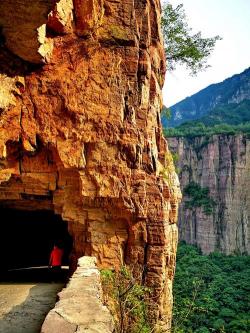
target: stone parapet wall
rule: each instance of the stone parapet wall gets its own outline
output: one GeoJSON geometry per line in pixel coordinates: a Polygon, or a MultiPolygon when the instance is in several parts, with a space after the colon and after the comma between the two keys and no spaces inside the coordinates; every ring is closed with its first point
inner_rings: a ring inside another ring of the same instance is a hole
{"type": "Polygon", "coordinates": [[[59,300],[51,311],[47,315],[41,329],[41,333],[112,333],[114,330],[114,326],[112,317],[107,307],[102,304],[102,294],[100,277],[100,273],[96,265],[96,257],[84,257],[78,258],[78,266],[66,287],[58,294],[59,300]]]}

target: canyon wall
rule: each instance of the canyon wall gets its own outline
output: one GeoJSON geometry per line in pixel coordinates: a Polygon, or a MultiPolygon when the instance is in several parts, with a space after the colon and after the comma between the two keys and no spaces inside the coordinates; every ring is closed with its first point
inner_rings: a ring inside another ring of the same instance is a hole
{"type": "Polygon", "coordinates": [[[165,71],[164,51],[160,27],[160,0],[99,0],[45,0],[25,1],[3,0],[0,4],[1,17],[0,60],[0,207],[28,210],[50,210],[59,215],[68,223],[68,228],[73,240],[73,250],[71,254],[71,267],[75,266],[78,258],[84,255],[96,256],[99,267],[117,268],[125,262],[138,272],[143,272],[142,282],[152,289],[152,297],[149,309],[149,317],[153,324],[157,322],[168,331],[170,327],[172,303],[172,282],[174,273],[177,236],[176,220],[180,193],[178,181],[166,142],[163,137],[160,116],[162,105],[161,92],[165,71]]]}
{"type": "Polygon", "coordinates": [[[209,188],[209,196],[215,201],[215,205],[211,214],[205,214],[203,207],[186,208],[186,202],[190,199],[186,194],[179,210],[179,235],[181,240],[185,240],[188,243],[198,245],[201,249],[203,253],[209,253],[213,251],[218,250],[228,254],[236,252],[241,253],[250,253],[250,140],[246,135],[214,135],[210,137],[180,138],[168,138],[171,151],[176,153],[177,166],[179,171],[179,178],[183,192],[187,185],[194,182],[198,184],[203,188],[209,188]]]}

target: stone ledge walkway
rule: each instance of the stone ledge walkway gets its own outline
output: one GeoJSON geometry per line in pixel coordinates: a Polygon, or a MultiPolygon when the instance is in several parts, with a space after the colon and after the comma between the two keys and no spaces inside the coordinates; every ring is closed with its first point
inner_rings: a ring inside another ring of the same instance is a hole
{"type": "Polygon", "coordinates": [[[56,295],[63,288],[63,283],[32,283],[0,282],[0,333],[39,333],[45,317],[48,312],[54,305],[56,301],[56,295]]]}

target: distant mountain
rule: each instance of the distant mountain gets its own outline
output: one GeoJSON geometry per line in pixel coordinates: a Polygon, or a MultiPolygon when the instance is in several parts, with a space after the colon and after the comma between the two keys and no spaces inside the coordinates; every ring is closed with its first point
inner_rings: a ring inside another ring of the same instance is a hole
{"type": "Polygon", "coordinates": [[[228,104],[226,105],[218,106],[212,110],[212,111],[201,118],[195,121],[186,122],[185,124],[195,123],[200,122],[204,124],[206,126],[211,126],[223,124],[234,125],[238,125],[250,121],[250,99],[244,99],[244,100],[237,104],[237,103],[228,104]]]}
{"type": "Polygon", "coordinates": [[[171,113],[171,117],[169,120],[165,114],[162,115],[162,122],[164,127],[175,127],[187,122],[199,119],[205,126],[211,126],[224,123],[232,125],[238,125],[243,122],[250,120],[250,110],[249,106],[250,96],[250,66],[248,69],[227,79],[220,83],[211,85],[195,94],[185,99],[170,107],[171,113]]]}

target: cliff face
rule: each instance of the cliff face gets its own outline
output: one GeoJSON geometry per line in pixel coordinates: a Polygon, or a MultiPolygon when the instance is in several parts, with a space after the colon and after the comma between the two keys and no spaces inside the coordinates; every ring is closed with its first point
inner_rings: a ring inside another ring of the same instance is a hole
{"type": "Polygon", "coordinates": [[[52,210],[68,222],[68,228],[73,240],[73,250],[71,256],[71,266],[82,255],[96,256],[100,267],[117,267],[124,262],[144,272],[143,281],[153,289],[153,300],[150,309],[150,317],[169,328],[171,317],[172,291],[177,235],[176,225],[178,200],[180,196],[177,179],[160,124],[161,91],[165,69],[160,23],[160,0],[117,1],[105,0],[66,0],[50,1],[46,0],[26,1],[3,0],[0,4],[2,34],[1,38],[0,63],[0,206],[13,208],[33,210],[52,210]]]}
{"type": "Polygon", "coordinates": [[[197,137],[192,139],[176,138],[169,138],[169,143],[172,151],[176,152],[179,157],[178,168],[181,170],[179,176],[182,190],[192,181],[199,184],[202,188],[209,187],[209,195],[215,200],[214,212],[210,215],[206,215],[201,207],[190,209],[185,208],[185,202],[190,199],[185,195],[179,211],[179,231],[180,239],[184,240],[189,243],[198,245],[205,254],[217,250],[219,250],[228,254],[235,251],[243,253],[244,252],[250,253],[250,226],[249,222],[250,218],[250,140],[244,135],[215,135],[209,138],[207,137],[197,137]]]}

